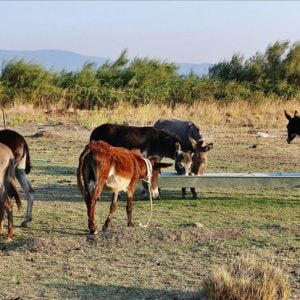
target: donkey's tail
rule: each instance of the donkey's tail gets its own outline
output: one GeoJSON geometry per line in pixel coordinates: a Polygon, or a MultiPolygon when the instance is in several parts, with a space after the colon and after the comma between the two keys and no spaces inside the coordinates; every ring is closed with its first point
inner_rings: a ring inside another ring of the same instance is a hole
{"type": "Polygon", "coordinates": [[[2,109],[3,121],[3,126],[5,130],[6,128],[6,122],[5,113],[4,109],[2,109]]]}
{"type": "Polygon", "coordinates": [[[87,145],[81,154],[79,158],[79,164],[77,170],[77,183],[80,191],[83,196],[85,196],[86,192],[85,187],[83,184],[82,179],[84,175],[83,172],[83,167],[85,158],[88,153],[90,153],[91,150],[90,149],[87,145]]]}
{"type": "Polygon", "coordinates": [[[30,157],[29,148],[27,143],[25,141],[24,148],[26,156],[25,169],[25,173],[28,174],[29,174],[32,168],[30,157]]]}
{"type": "Polygon", "coordinates": [[[22,207],[22,203],[16,186],[15,175],[15,161],[14,159],[10,159],[9,164],[6,175],[6,179],[5,181],[7,184],[6,188],[8,196],[11,198],[14,197],[16,201],[18,209],[19,211],[22,207]]]}

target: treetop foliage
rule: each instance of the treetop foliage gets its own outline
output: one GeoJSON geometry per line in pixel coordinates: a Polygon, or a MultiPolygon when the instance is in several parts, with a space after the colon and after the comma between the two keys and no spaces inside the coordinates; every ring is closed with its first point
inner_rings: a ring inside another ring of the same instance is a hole
{"type": "Polygon", "coordinates": [[[213,79],[218,79],[224,81],[229,81],[233,80],[242,83],[251,85],[252,89],[261,90],[266,94],[274,93],[282,97],[282,86],[286,89],[295,89],[295,94],[300,87],[300,46],[299,42],[290,45],[290,41],[278,41],[273,44],[269,45],[264,53],[257,53],[253,56],[245,60],[244,57],[238,54],[234,54],[230,61],[224,61],[214,65],[209,71],[209,77],[213,79]]]}

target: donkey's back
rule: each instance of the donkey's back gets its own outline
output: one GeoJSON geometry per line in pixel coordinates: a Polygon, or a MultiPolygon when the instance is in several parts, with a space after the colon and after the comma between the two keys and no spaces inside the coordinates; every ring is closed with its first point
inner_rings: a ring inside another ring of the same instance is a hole
{"type": "Polygon", "coordinates": [[[0,143],[2,143],[9,147],[13,153],[16,161],[17,168],[22,169],[24,169],[27,175],[29,173],[32,167],[31,166],[29,150],[28,144],[23,136],[17,132],[13,130],[7,129],[3,129],[5,130],[0,130],[0,143]]]}

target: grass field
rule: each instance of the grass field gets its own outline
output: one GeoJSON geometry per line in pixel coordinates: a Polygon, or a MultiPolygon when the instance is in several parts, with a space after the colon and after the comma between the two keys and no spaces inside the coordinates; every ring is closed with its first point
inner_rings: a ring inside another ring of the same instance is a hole
{"type": "MultiPolygon", "coordinates": [[[[24,212],[19,213],[15,210],[16,237],[12,243],[4,243],[4,237],[0,241],[0,299],[195,299],[202,298],[201,283],[210,272],[243,254],[251,254],[263,261],[279,267],[290,277],[292,288],[292,298],[300,299],[300,190],[201,190],[199,200],[180,200],[180,190],[162,190],[162,201],[155,202],[153,217],[149,228],[126,228],[125,198],[121,197],[120,206],[116,213],[110,231],[94,236],[88,235],[85,205],[77,189],[75,175],[79,154],[88,140],[90,129],[85,129],[78,120],[50,120],[45,117],[40,125],[33,125],[29,122],[12,128],[24,134],[30,146],[32,161],[34,167],[29,177],[36,191],[33,220],[28,228],[19,228],[24,212]]],[[[286,136],[285,127],[267,126],[260,128],[253,126],[201,126],[207,142],[214,142],[214,149],[210,152],[208,172],[271,172],[275,171],[298,172],[300,164],[300,139],[289,145],[285,141],[286,136]],[[257,131],[269,132],[270,138],[258,138],[257,131]]],[[[146,222],[150,210],[149,201],[142,200],[137,192],[133,214],[134,222],[146,222]]],[[[105,193],[103,199],[97,205],[96,223],[101,227],[108,212],[110,196],[105,193]]]]}

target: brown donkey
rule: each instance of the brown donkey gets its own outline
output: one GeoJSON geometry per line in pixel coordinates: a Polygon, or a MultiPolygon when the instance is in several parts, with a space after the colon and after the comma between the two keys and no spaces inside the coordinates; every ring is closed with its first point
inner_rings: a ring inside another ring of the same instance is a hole
{"type": "Polygon", "coordinates": [[[14,155],[15,160],[16,164],[15,172],[17,181],[19,182],[26,196],[27,200],[27,208],[25,217],[21,225],[23,227],[27,227],[28,223],[32,220],[32,211],[34,199],[34,191],[27,177],[32,167],[31,165],[30,158],[29,148],[27,143],[24,137],[16,131],[8,129],[3,129],[5,130],[0,130],[0,143],[2,143],[9,147],[14,155]]]}
{"type": "MultiPolygon", "coordinates": [[[[207,168],[208,160],[208,153],[213,147],[213,143],[208,144],[203,147],[203,141],[197,141],[191,138],[190,139],[191,143],[194,149],[194,153],[190,154],[181,154],[175,162],[175,169],[178,175],[182,175],[189,176],[187,175],[202,176],[207,168]],[[185,168],[181,161],[185,159],[185,165],[190,164],[190,169],[185,168]]],[[[194,199],[197,199],[196,189],[192,186],[191,191],[194,199]]],[[[186,188],[182,186],[182,198],[185,199],[186,195],[186,188]]]]}
{"type": "Polygon", "coordinates": [[[8,219],[8,230],[7,239],[8,241],[12,240],[14,232],[13,231],[13,204],[10,198],[14,197],[17,203],[18,209],[22,208],[21,207],[21,203],[19,195],[16,188],[15,177],[15,161],[14,156],[10,148],[0,142],[0,234],[4,233],[3,232],[3,221],[6,211],[8,219]]]}
{"type": "Polygon", "coordinates": [[[172,164],[161,163],[157,163],[155,158],[146,159],[142,157],[140,151],[136,150],[129,150],[119,147],[113,147],[102,141],[92,141],[86,146],[79,159],[79,165],[77,171],[77,182],[80,190],[85,199],[87,207],[88,221],[88,226],[91,234],[96,234],[97,232],[94,218],[96,202],[104,189],[113,193],[112,202],[110,208],[109,214],[103,226],[103,230],[106,230],[110,224],[113,212],[117,209],[117,200],[119,191],[127,191],[127,206],[126,206],[128,226],[133,226],[132,220],[133,198],[136,187],[140,179],[148,180],[151,186],[151,192],[157,189],[157,184],[160,168],[169,166],[172,164]],[[95,181],[95,186],[91,185],[92,181],[95,181]]]}

